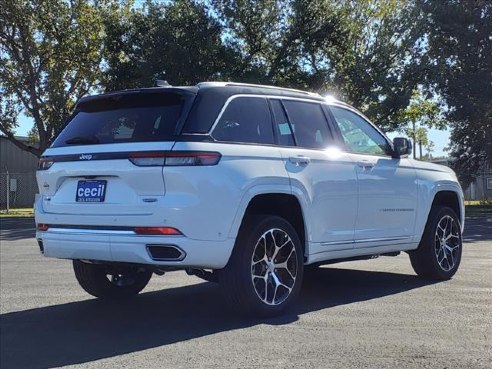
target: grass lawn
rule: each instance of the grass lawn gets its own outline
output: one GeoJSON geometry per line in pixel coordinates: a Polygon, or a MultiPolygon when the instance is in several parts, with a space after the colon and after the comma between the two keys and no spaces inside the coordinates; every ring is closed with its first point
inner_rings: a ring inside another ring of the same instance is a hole
{"type": "Polygon", "coordinates": [[[0,218],[15,217],[33,217],[34,213],[33,208],[21,208],[17,209],[10,209],[8,214],[6,210],[0,210],[0,218]]]}

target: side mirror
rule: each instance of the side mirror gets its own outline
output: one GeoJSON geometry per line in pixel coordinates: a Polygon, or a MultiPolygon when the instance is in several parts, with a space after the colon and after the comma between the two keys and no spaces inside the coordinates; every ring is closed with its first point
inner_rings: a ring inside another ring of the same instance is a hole
{"type": "Polygon", "coordinates": [[[397,157],[407,156],[411,154],[412,152],[412,145],[411,141],[407,138],[399,137],[397,137],[393,139],[393,144],[395,153],[397,157]]]}

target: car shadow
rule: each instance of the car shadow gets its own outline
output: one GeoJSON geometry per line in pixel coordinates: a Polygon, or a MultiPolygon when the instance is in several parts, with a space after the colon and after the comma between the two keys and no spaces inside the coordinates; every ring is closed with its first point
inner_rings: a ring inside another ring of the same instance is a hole
{"type": "Polygon", "coordinates": [[[7,240],[12,241],[26,239],[35,237],[35,225],[34,218],[0,218],[0,240],[7,240]]]}
{"type": "Polygon", "coordinates": [[[492,241],[492,217],[488,216],[481,216],[479,217],[471,217],[465,219],[465,228],[463,236],[463,240],[465,244],[470,243],[482,241],[492,241]]]}
{"type": "Polygon", "coordinates": [[[332,268],[321,268],[317,270],[307,272],[298,304],[287,314],[281,317],[267,320],[239,317],[224,306],[219,287],[212,283],[204,283],[142,294],[125,303],[105,302],[93,299],[4,314],[0,315],[0,368],[44,368],[78,364],[148,349],[227,331],[250,327],[260,324],[281,325],[296,321],[300,315],[337,306],[379,298],[407,291],[430,284],[412,275],[332,268]]]}

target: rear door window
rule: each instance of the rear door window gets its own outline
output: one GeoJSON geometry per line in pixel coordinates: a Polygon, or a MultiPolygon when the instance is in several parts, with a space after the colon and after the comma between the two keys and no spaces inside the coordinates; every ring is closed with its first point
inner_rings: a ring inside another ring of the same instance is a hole
{"type": "Polygon", "coordinates": [[[266,99],[261,97],[238,97],[231,100],[220,117],[212,133],[213,138],[219,141],[264,144],[274,144],[271,115],[266,99]]]}
{"type": "Polygon", "coordinates": [[[315,103],[292,100],[282,100],[289,118],[295,138],[297,146],[308,148],[324,148],[333,143],[332,135],[329,130],[327,121],[321,105],[319,103],[315,103]]]}
{"type": "Polygon", "coordinates": [[[72,145],[103,144],[127,142],[167,141],[175,140],[177,124],[183,114],[186,97],[178,93],[152,93],[150,94],[126,94],[95,98],[79,104],[75,112],[63,130],[53,143],[53,147],[72,145]]]}
{"type": "Polygon", "coordinates": [[[281,102],[278,100],[270,100],[271,105],[274,118],[274,126],[278,139],[278,144],[282,146],[295,146],[295,143],[292,130],[286,114],[281,102]]]}

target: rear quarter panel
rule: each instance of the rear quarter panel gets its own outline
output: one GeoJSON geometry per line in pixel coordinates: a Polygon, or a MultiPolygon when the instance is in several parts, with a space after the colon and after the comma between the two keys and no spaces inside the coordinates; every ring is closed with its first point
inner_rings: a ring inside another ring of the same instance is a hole
{"type": "Polygon", "coordinates": [[[217,151],[221,153],[222,157],[218,165],[198,167],[164,167],[164,177],[166,185],[166,197],[181,197],[181,201],[170,201],[181,205],[174,209],[169,209],[170,219],[188,237],[196,239],[217,240],[236,237],[245,210],[252,197],[260,193],[282,192],[290,193],[289,179],[277,148],[273,146],[208,142],[177,142],[173,150],[217,151]]]}

